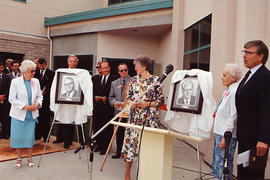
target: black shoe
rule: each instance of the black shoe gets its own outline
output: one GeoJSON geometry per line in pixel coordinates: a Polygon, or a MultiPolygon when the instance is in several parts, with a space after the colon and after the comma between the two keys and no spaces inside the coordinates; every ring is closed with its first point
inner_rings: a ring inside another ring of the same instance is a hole
{"type": "Polygon", "coordinates": [[[64,148],[67,149],[69,149],[69,146],[71,145],[65,144],[64,143],[64,148]]]}
{"type": "Polygon", "coordinates": [[[1,138],[5,139],[9,139],[9,136],[4,136],[1,138]]]}
{"type": "Polygon", "coordinates": [[[53,144],[64,142],[60,140],[56,140],[52,142],[55,143],[53,144]]]}
{"type": "Polygon", "coordinates": [[[117,159],[121,157],[121,154],[116,154],[112,156],[112,159],[117,159]]]}
{"type": "Polygon", "coordinates": [[[105,155],[106,151],[100,151],[99,155],[100,154],[101,155],[105,155]]]}

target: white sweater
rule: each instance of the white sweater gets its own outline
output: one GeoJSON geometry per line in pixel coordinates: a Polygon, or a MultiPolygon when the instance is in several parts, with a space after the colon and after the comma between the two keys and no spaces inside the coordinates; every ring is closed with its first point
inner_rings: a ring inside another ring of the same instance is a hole
{"type": "Polygon", "coordinates": [[[226,131],[228,131],[232,132],[232,137],[236,137],[236,129],[237,117],[237,113],[235,103],[235,95],[237,90],[238,84],[239,83],[233,83],[235,84],[231,84],[228,89],[223,92],[223,97],[220,103],[217,108],[217,110],[215,114],[214,133],[223,136],[226,131]]]}

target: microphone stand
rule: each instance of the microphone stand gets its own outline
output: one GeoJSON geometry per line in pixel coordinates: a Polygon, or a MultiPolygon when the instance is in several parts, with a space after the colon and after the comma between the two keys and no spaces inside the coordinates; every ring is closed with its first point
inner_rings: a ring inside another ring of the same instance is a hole
{"type": "Polygon", "coordinates": [[[223,177],[223,180],[228,180],[229,168],[229,149],[232,133],[230,131],[226,131],[224,134],[225,142],[225,146],[224,161],[223,177]]]}

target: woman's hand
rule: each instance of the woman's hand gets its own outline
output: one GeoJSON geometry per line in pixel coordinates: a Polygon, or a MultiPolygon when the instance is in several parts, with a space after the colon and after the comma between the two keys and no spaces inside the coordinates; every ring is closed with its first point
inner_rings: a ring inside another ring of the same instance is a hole
{"type": "Polygon", "coordinates": [[[32,111],[32,106],[28,105],[25,105],[23,109],[27,111],[32,111]]]}
{"type": "Polygon", "coordinates": [[[36,103],[32,105],[32,111],[34,111],[38,109],[39,105],[39,103],[36,103]]]}
{"type": "Polygon", "coordinates": [[[223,137],[219,145],[219,146],[221,150],[225,149],[225,138],[223,137]]]}

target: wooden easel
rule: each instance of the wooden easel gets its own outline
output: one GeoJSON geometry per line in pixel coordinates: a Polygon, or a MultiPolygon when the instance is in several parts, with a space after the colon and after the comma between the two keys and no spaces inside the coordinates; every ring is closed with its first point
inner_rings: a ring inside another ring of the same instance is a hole
{"type": "MultiPolygon", "coordinates": [[[[100,168],[100,171],[102,171],[106,161],[107,157],[108,156],[112,146],[113,141],[117,133],[119,126],[120,125],[116,125],[115,130],[114,128],[114,132],[108,147],[105,155],[100,168]]],[[[129,85],[131,84],[127,83],[125,95],[124,102],[124,107],[126,107],[127,103],[127,94],[129,87],[129,85]]],[[[119,117],[119,121],[117,122],[121,122],[122,120],[122,118],[128,118],[129,115],[126,113],[122,113],[119,117]]]]}

